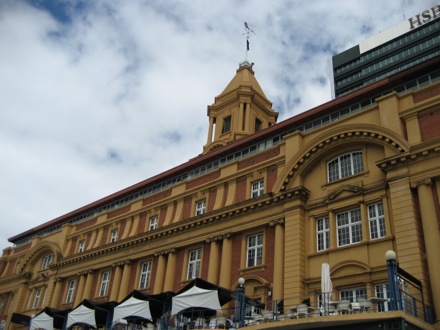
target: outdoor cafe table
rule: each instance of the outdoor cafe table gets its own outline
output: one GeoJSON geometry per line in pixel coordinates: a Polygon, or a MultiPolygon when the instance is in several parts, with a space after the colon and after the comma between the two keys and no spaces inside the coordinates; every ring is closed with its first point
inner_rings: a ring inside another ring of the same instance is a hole
{"type": "Polygon", "coordinates": [[[377,311],[377,305],[380,303],[385,302],[388,300],[384,298],[374,297],[370,297],[366,299],[371,302],[373,306],[372,305],[373,309],[373,310],[377,311]]]}
{"type": "MultiPolygon", "coordinates": [[[[308,312],[315,311],[316,309],[314,307],[308,306],[308,312]]],[[[297,306],[295,306],[291,308],[291,311],[296,312],[297,310],[297,306]]]]}

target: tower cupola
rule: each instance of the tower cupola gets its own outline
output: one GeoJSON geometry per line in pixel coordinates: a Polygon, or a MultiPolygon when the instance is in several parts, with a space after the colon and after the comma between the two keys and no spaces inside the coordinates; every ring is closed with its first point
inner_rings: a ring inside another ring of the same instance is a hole
{"type": "Polygon", "coordinates": [[[204,147],[203,153],[207,153],[217,148],[244,137],[251,135],[276,123],[278,115],[272,108],[272,103],[268,100],[255,77],[252,64],[247,61],[243,61],[240,65],[236,72],[236,74],[221,94],[216,97],[214,103],[208,107],[207,113],[209,118],[209,126],[207,143],[204,147]]]}

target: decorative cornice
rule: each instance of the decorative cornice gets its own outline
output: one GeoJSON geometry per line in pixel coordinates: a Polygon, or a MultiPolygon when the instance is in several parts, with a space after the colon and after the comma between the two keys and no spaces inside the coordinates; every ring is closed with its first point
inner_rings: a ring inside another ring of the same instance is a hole
{"type": "Polygon", "coordinates": [[[8,277],[2,278],[0,280],[0,284],[4,284],[5,283],[14,281],[24,279],[29,279],[32,277],[32,273],[30,272],[23,272],[25,273],[21,273],[13,275],[8,277]]]}
{"type": "MultiPolygon", "coordinates": [[[[58,263],[51,265],[51,268],[57,268],[85,260],[102,256],[115,251],[123,250],[129,247],[135,247],[140,244],[157,242],[160,239],[164,239],[171,236],[179,234],[188,230],[193,230],[200,227],[206,226],[215,222],[227,220],[235,216],[258,211],[265,207],[291,199],[307,200],[310,193],[305,187],[300,186],[277,195],[269,193],[261,197],[247,200],[231,207],[225,208],[187,219],[160,229],[157,229],[152,232],[148,232],[116,242],[108,246],[92,249],[94,250],[85,251],[81,254],[66,258],[58,263]]],[[[164,254],[161,252],[155,252],[154,255],[164,254]]]]}
{"type": "Polygon", "coordinates": [[[393,157],[388,158],[384,160],[376,162],[376,164],[381,171],[387,172],[393,169],[401,166],[405,166],[408,164],[430,156],[435,156],[440,154],[440,145],[436,145],[416,151],[409,152],[404,154],[393,157]]]}

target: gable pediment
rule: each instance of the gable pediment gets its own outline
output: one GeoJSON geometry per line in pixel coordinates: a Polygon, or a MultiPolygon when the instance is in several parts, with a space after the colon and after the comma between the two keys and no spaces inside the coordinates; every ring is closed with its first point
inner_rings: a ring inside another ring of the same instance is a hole
{"type": "Polygon", "coordinates": [[[359,185],[342,185],[337,188],[329,193],[324,199],[325,202],[328,202],[349,197],[356,195],[361,194],[364,192],[364,188],[363,188],[360,183],[359,185]]]}

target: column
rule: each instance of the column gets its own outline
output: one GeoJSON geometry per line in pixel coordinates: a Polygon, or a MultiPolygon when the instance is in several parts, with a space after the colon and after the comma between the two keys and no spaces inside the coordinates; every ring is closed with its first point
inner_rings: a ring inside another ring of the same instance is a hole
{"type": "Polygon", "coordinates": [[[210,252],[208,270],[208,282],[210,282],[214,284],[218,284],[219,260],[219,244],[215,238],[211,239],[210,240],[210,252]]]}
{"type": "Polygon", "coordinates": [[[154,284],[154,294],[158,294],[164,291],[163,289],[164,285],[165,270],[166,266],[165,261],[166,263],[166,257],[164,254],[160,253],[161,254],[155,254],[156,257],[157,255],[157,264],[158,262],[157,269],[154,284]]]}
{"type": "Polygon", "coordinates": [[[113,265],[115,269],[113,281],[112,288],[111,287],[110,301],[115,301],[118,299],[119,291],[121,283],[122,273],[122,269],[120,265],[121,264],[115,264],[113,265]]]}
{"type": "Polygon", "coordinates": [[[227,234],[223,239],[221,266],[220,269],[220,276],[219,285],[225,288],[230,288],[231,284],[231,278],[232,256],[232,238],[230,234],[227,234]]]}
{"type": "Polygon", "coordinates": [[[214,119],[215,118],[211,117],[209,119],[209,127],[208,131],[207,144],[210,144],[212,141],[213,127],[214,119]]]}
{"type": "MultiPolygon", "coordinates": [[[[431,292],[436,293],[440,292],[440,263],[438,257],[440,249],[440,234],[434,200],[431,188],[431,179],[425,179],[416,183],[419,200],[424,239],[431,287],[431,292]]],[[[436,317],[436,322],[440,322],[440,296],[437,294],[433,294],[432,296],[434,304],[434,308],[436,317]]]]}
{"type": "Polygon", "coordinates": [[[279,219],[272,224],[275,226],[274,258],[273,281],[273,286],[272,301],[283,299],[284,287],[284,219],[279,219]]]}
{"type": "Polygon", "coordinates": [[[90,299],[92,296],[92,289],[94,277],[94,270],[89,270],[87,273],[86,283],[84,289],[84,294],[83,292],[84,299],[90,299]]]}
{"type": "Polygon", "coordinates": [[[78,284],[77,293],[75,297],[74,305],[76,306],[80,304],[83,299],[84,290],[85,284],[85,277],[84,273],[79,273],[78,275],[79,281],[78,279],[78,284]]]}
{"type": "Polygon", "coordinates": [[[120,301],[128,295],[129,284],[130,280],[131,272],[131,261],[125,261],[123,268],[123,272],[121,284],[118,299],[116,300],[120,301]]]}
{"type": "MultiPolygon", "coordinates": [[[[227,234],[223,237],[222,246],[222,254],[220,270],[220,274],[219,285],[225,288],[231,289],[231,280],[232,258],[232,234],[227,234]]],[[[221,307],[223,310],[227,310],[231,307],[231,303],[228,303],[221,307]]]]}
{"type": "Polygon", "coordinates": [[[51,306],[55,308],[59,308],[60,302],[60,295],[62,283],[62,279],[60,278],[55,278],[53,286],[54,286],[54,292],[51,300],[50,305],[51,306]]]}
{"type": "Polygon", "coordinates": [[[177,260],[176,251],[173,249],[169,251],[166,270],[164,287],[164,291],[173,291],[174,287],[174,282],[176,267],[176,258],[177,260]]]}
{"type": "Polygon", "coordinates": [[[283,293],[285,297],[298,297],[296,302],[295,300],[290,301],[291,304],[299,303],[305,298],[299,299],[306,294],[306,283],[305,285],[306,269],[305,259],[306,251],[306,242],[308,238],[306,237],[305,224],[306,221],[304,208],[301,200],[293,200],[285,203],[285,236],[290,238],[285,241],[284,262],[284,291],[283,293]]]}
{"type": "Polygon", "coordinates": [[[367,208],[366,204],[362,202],[359,206],[360,208],[361,219],[362,237],[362,242],[366,242],[369,241],[369,221],[367,208]]]}
{"type": "Polygon", "coordinates": [[[329,210],[329,223],[330,241],[330,245],[329,243],[330,249],[334,249],[337,248],[337,233],[336,218],[335,214],[333,210],[329,210]]]}
{"type": "Polygon", "coordinates": [[[137,232],[138,229],[140,216],[138,215],[134,215],[133,218],[133,222],[129,236],[131,236],[130,237],[135,235],[139,232],[137,232]]]}

